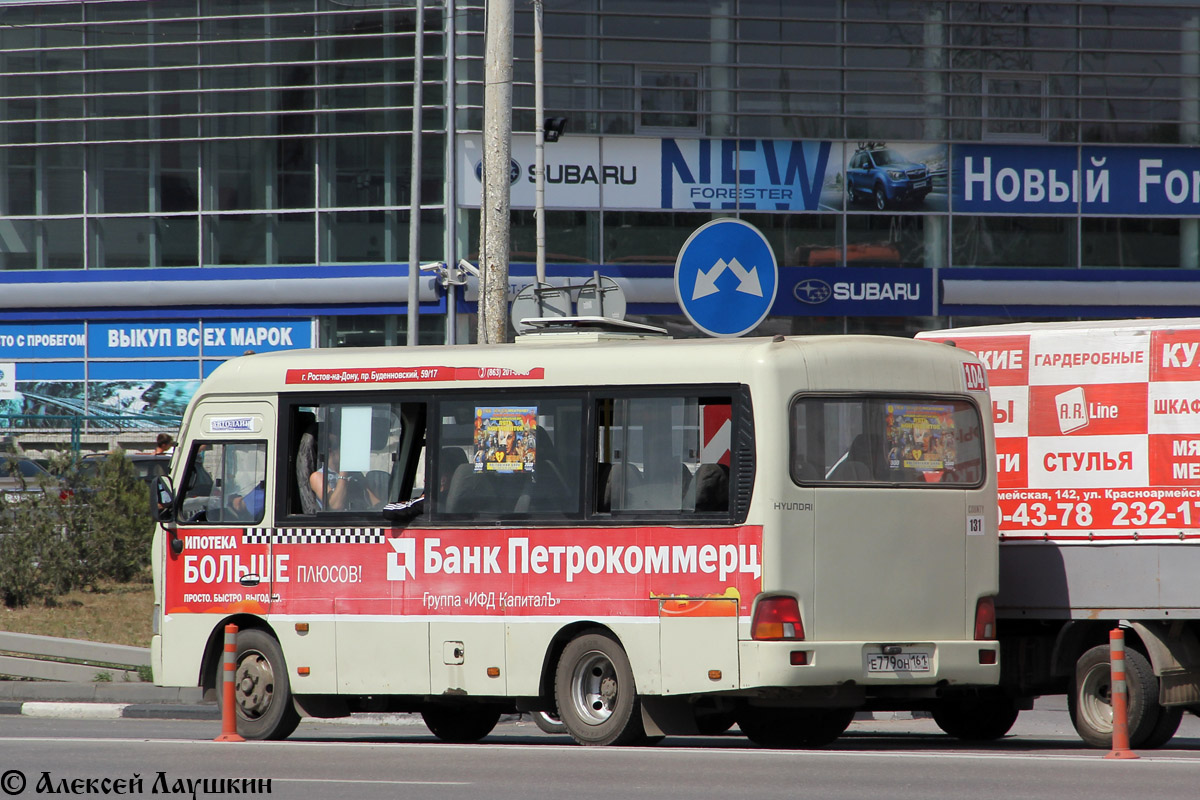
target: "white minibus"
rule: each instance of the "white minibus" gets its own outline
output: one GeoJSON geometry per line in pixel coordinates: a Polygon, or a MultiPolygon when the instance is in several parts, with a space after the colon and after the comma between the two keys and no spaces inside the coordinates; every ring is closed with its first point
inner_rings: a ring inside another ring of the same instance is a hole
{"type": "Polygon", "coordinates": [[[153,567],[156,597],[151,661],[159,685],[219,687],[224,625],[238,625],[235,686],[239,732],[249,738],[285,738],[304,715],[331,717],[367,710],[419,712],[437,738],[461,742],[486,737],[504,712],[552,713],[580,744],[635,743],[673,734],[721,732],[736,724],[751,740],[766,746],[820,746],[836,740],[859,710],[927,709],[948,733],[970,739],[1003,736],[1017,715],[1015,704],[995,690],[1000,676],[992,600],[997,591],[996,487],[988,395],[980,362],[964,349],[897,338],[846,336],[683,341],[586,328],[535,332],[507,345],[290,351],[233,358],[203,382],[185,414],[172,475],[159,484],[153,567]]]}

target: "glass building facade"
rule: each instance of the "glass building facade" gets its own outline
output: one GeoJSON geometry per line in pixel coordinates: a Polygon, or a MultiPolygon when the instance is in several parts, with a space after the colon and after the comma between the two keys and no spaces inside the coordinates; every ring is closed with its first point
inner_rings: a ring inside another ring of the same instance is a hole
{"type": "MultiPolygon", "coordinates": [[[[675,335],[697,335],[670,288],[676,257],[695,229],[714,218],[738,217],[763,232],[780,270],[776,299],[755,333],[868,332],[908,335],[919,328],[998,320],[1190,315],[1200,295],[1200,3],[1090,2],[1036,3],[882,0],[549,0],[545,4],[545,114],[567,119],[562,139],[546,146],[547,273],[551,281],[578,287],[597,270],[623,285],[633,319],[666,325],[675,335]]],[[[0,366],[15,364],[18,384],[74,393],[85,407],[101,401],[95,383],[190,386],[226,357],[273,347],[403,343],[411,219],[418,218],[421,262],[476,260],[479,249],[479,164],[482,151],[485,17],[483,0],[46,0],[0,4],[0,366]],[[414,73],[418,6],[423,10],[420,207],[413,209],[414,73]]],[[[533,281],[533,7],[517,2],[514,31],[512,289],[533,281]]],[[[451,297],[431,272],[419,282],[421,343],[473,340],[474,285],[451,297]]],[[[29,406],[10,394],[0,411],[29,406]]]]}

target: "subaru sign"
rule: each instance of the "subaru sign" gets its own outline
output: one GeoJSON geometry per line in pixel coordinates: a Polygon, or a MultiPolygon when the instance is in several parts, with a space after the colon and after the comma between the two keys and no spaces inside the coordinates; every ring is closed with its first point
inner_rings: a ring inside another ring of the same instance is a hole
{"type": "Polygon", "coordinates": [[[726,337],[741,336],[756,327],[767,315],[774,303],[778,282],[778,268],[773,251],[760,231],[748,223],[735,219],[717,219],[700,226],[686,241],[677,258],[674,277],[676,295],[683,312],[697,328],[711,336],[726,337]]]}
{"type": "Polygon", "coordinates": [[[781,289],[773,314],[784,316],[927,316],[935,313],[933,270],[918,268],[878,268],[860,267],[802,268],[789,267],[780,270],[781,289]]]}

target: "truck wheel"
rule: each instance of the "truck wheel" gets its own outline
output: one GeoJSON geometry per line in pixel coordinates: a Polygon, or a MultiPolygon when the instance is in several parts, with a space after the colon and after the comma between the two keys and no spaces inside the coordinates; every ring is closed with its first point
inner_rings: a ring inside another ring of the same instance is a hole
{"type": "Polygon", "coordinates": [[[934,722],[946,733],[963,741],[988,741],[1000,738],[1007,734],[1018,717],[1019,709],[1015,701],[1007,697],[985,697],[946,702],[932,711],[934,722]]]}
{"type": "Polygon", "coordinates": [[[555,692],[559,716],[567,731],[580,745],[612,745],[633,744],[645,735],[632,671],[628,658],[620,644],[607,633],[590,633],[578,637],[567,644],[556,667],[555,692]]]}
{"type": "Polygon", "coordinates": [[[743,709],[738,716],[738,724],[744,734],[752,741],[761,746],[771,748],[818,748],[833,743],[848,728],[854,717],[855,709],[784,709],[755,707],[743,709]]]}
{"type": "Polygon", "coordinates": [[[887,197],[883,187],[881,185],[877,185],[874,190],[873,194],[876,208],[879,212],[885,210],[887,205],[887,197]]]}
{"type": "MultiPolygon", "coordinates": [[[[1081,738],[1090,746],[1098,748],[1111,748],[1113,727],[1111,688],[1110,649],[1108,645],[1099,645],[1088,650],[1077,661],[1074,679],[1068,694],[1068,709],[1072,722],[1081,738]]],[[[1131,747],[1147,739],[1157,722],[1153,709],[1157,709],[1157,685],[1148,662],[1139,652],[1126,647],[1126,681],[1128,694],[1127,713],[1131,747]],[[1147,707],[1151,709],[1151,718],[1147,721],[1147,707]]]]}
{"type": "MultiPolygon", "coordinates": [[[[1158,749],[1171,740],[1181,724],[1183,709],[1179,707],[1165,708],[1158,703],[1159,685],[1148,659],[1138,651],[1126,649],[1127,671],[1136,669],[1139,673],[1139,683],[1146,687],[1146,706],[1142,721],[1136,730],[1130,725],[1130,740],[1131,748],[1144,749],[1158,749]]],[[[1127,682],[1132,681],[1127,674],[1127,682]]]]}
{"type": "MultiPolygon", "coordinates": [[[[285,739],[299,725],[300,717],[292,701],[286,665],[279,643],[267,632],[257,629],[238,631],[236,638],[235,695],[238,733],[248,739],[272,740],[285,739]]],[[[218,692],[222,692],[222,675],[218,674],[218,692]]]]}
{"type": "Polygon", "coordinates": [[[1157,749],[1162,747],[1172,740],[1182,721],[1183,711],[1182,707],[1161,707],[1157,722],[1154,727],[1140,744],[1134,746],[1144,749],[1157,749]]]}
{"type": "Polygon", "coordinates": [[[427,706],[421,713],[428,729],[440,740],[453,743],[472,743],[481,740],[493,730],[501,715],[499,710],[485,706],[427,706]]]}

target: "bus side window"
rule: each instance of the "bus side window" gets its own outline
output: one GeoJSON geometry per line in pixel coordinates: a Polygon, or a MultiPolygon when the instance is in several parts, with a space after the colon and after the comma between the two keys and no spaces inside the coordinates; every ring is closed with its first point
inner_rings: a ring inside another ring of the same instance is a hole
{"type": "Polygon", "coordinates": [[[340,404],[294,406],[291,413],[291,450],[293,467],[286,482],[289,513],[308,516],[329,513],[379,514],[386,503],[410,499],[424,490],[424,478],[419,474],[424,462],[426,404],[419,402],[390,403],[349,402],[340,404]]]}
{"type": "Polygon", "coordinates": [[[447,399],[439,402],[438,448],[432,474],[437,474],[433,505],[436,514],[491,519],[514,517],[579,515],[580,509],[580,487],[583,405],[581,398],[519,395],[482,395],[447,399]]]}
{"type": "Polygon", "coordinates": [[[730,506],[730,430],[732,423],[732,400],[728,397],[649,396],[604,398],[597,401],[597,422],[596,513],[646,512],[683,514],[728,513],[730,506]]]}

